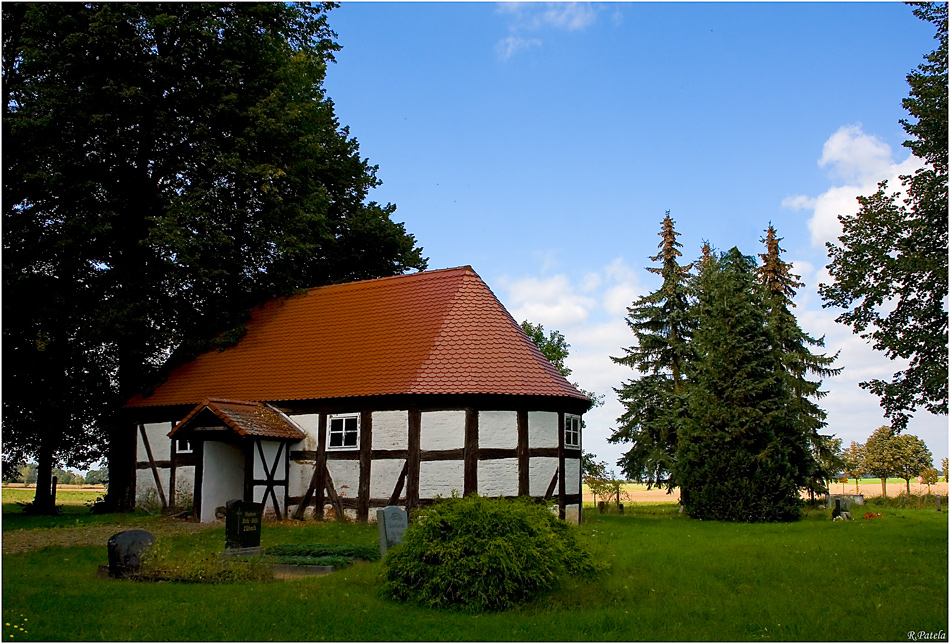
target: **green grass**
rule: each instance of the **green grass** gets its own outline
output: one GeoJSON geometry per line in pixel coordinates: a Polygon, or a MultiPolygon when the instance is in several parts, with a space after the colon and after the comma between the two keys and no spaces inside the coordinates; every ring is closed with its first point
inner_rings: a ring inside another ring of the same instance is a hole
{"type": "MultiPolygon", "coordinates": [[[[3,557],[3,637],[5,641],[58,640],[305,640],[464,640],[601,640],[786,641],[791,640],[906,641],[908,631],[947,632],[947,512],[878,508],[884,519],[831,522],[829,510],[807,510],[804,520],[791,524],[741,524],[693,521],[678,514],[675,504],[634,504],[625,515],[587,513],[588,521],[581,529],[600,557],[612,563],[610,573],[595,581],[569,581],[562,589],[520,609],[506,613],[473,615],[441,612],[392,603],[378,597],[380,563],[360,564],[325,577],[261,583],[211,585],[103,580],[95,578],[96,566],[106,563],[106,546],[52,547],[3,557]]],[[[301,526],[265,524],[261,535],[264,547],[281,543],[376,544],[377,530],[373,525],[304,522],[301,526]]],[[[223,527],[215,527],[187,536],[161,536],[167,520],[141,516],[141,525],[156,532],[175,551],[213,555],[223,549],[223,527]]],[[[58,517],[71,531],[73,518],[58,517]]]]}
{"type": "MultiPolygon", "coordinates": [[[[104,496],[104,489],[57,489],[56,500],[57,505],[80,506],[94,502],[99,497],[104,496]]],[[[32,502],[35,496],[35,488],[22,488],[2,487],[2,504],[15,504],[32,502]]]]}

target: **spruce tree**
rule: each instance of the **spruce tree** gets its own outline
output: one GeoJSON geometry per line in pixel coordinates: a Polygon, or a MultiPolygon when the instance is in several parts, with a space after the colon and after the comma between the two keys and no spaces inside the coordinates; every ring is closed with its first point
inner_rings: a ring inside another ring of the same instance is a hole
{"type": "Polygon", "coordinates": [[[690,385],[686,391],[687,412],[678,435],[674,476],[681,490],[681,504],[692,518],[743,521],[785,521],[799,518],[801,505],[797,485],[798,472],[789,453],[804,450],[806,445],[790,445],[796,422],[791,410],[793,400],[776,345],[776,337],[767,321],[763,289],[755,278],[755,260],[734,248],[718,259],[708,256],[695,283],[697,290],[698,325],[692,338],[695,356],[690,369],[690,385]]]}
{"type": "Polygon", "coordinates": [[[816,339],[801,330],[791,308],[795,307],[793,300],[797,288],[803,286],[799,276],[792,273],[790,265],[781,259],[782,249],[774,227],[770,224],[762,241],[766,247],[766,252],[759,255],[763,262],[756,270],[760,282],[765,289],[765,305],[768,324],[775,336],[776,344],[774,348],[779,355],[787,385],[791,392],[794,423],[792,434],[788,438],[789,457],[796,468],[798,483],[813,492],[826,492],[824,481],[833,474],[820,464],[835,462],[830,436],[820,434],[819,430],[826,426],[826,413],[815,402],[827,394],[821,388],[821,378],[837,375],[842,370],[832,366],[838,355],[812,354],[811,347],[824,347],[824,337],[816,339]],[[808,376],[818,376],[818,380],[809,380],[808,376]]]}
{"type": "Polygon", "coordinates": [[[677,485],[673,476],[679,428],[684,411],[682,398],[685,385],[685,371],[691,359],[690,341],[694,327],[687,286],[691,264],[679,265],[678,258],[682,255],[673,222],[668,210],[661,226],[660,252],[650,260],[662,265],[646,269],[662,277],[663,282],[657,290],[636,300],[628,309],[627,324],[636,336],[636,344],[624,350],[625,356],[611,358],[614,362],[628,366],[640,372],[639,378],[624,383],[620,389],[615,389],[626,411],[618,420],[618,427],[609,439],[613,443],[630,443],[631,447],[617,463],[629,478],[646,481],[648,486],[666,486],[669,490],[677,485]]]}

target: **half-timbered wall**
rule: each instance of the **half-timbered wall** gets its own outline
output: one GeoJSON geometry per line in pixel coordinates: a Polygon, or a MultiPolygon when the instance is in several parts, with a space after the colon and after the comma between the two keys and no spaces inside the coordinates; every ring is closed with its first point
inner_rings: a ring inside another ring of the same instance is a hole
{"type": "Polygon", "coordinates": [[[177,445],[166,436],[173,426],[171,422],[136,424],[136,464],[135,495],[138,504],[142,504],[147,497],[151,497],[161,503],[163,507],[190,507],[193,501],[195,477],[195,454],[190,450],[183,452],[177,450],[177,445]]]}
{"type": "MultiPolygon", "coordinates": [[[[408,410],[360,412],[360,443],[350,449],[331,449],[325,436],[321,453],[320,414],[290,415],[309,437],[291,450],[289,501],[290,512],[300,517],[345,515],[365,522],[375,515],[368,509],[393,503],[413,507],[456,494],[464,495],[475,490],[482,495],[511,497],[526,495],[557,500],[560,514],[577,522],[581,500],[580,449],[566,449],[558,440],[563,431],[563,413],[457,409],[412,411],[408,410]],[[320,472],[319,463],[325,463],[325,474],[320,472]]],[[[343,412],[324,415],[328,418],[351,415],[343,412]]]]}
{"type": "MultiPolygon", "coordinates": [[[[392,504],[416,508],[437,498],[476,491],[483,495],[512,497],[525,495],[556,500],[560,516],[577,522],[581,500],[581,451],[563,445],[564,417],[563,412],[498,410],[451,409],[447,410],[399,410],[288,414],[307,437],[300,441],[281,445],[279,441],[250,441],[245,468],[253,467],[253,475],[247,478],[245,497],[265,504],[266,511],[301,518],[337,516],[341,513],[364,522],[376,516],[370,509],[392,504]],[[342,416],[359,418],[359,439],[354,447],[331,448],[327,430],[333,418],[342,416]]],[[[195,454],[175,454],[175,445],[167,436],[173,423],[155,423],[138,426],[137,479],[138,499],[151,488],[170,505],[190,494],[201,497],[196,485],[195,454]]],[[[211,462],[206,462],[201,475],[206,486],[219,476],[211,462]]]]}

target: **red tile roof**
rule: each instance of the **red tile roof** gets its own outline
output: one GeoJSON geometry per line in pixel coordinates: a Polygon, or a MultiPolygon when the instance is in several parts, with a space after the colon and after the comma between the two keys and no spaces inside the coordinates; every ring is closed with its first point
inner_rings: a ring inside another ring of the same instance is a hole
{"type": "Polygon", "coordinates": [[[179,367],[149,396],[137,395],[128,402],[129,407],[196,404],[208,397],[257,401],[297,400],[401,394],[495,394],[557,396],[586,400],[544,357],[473,269],[469,266],[315,288],[299,295],[274,300],[253,311],[245,337],[236,345],[223,351],[210,351],[179,367]]]}
{"type": "Polygon", "coordinates": [[[169,437],[186,427],[204,410],[209,411],[240,435],[245,436],[300,440],[306,437],[305,433],[284,414],[263,403],[220,399],[205,399],[171,430],[169,437]]]}

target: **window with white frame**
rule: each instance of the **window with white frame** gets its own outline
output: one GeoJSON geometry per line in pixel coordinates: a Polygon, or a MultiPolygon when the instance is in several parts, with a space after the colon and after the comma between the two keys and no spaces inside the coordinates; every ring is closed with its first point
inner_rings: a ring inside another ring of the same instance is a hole
{"type": "Polygon", "coordinates": [[[565,429],[564,446],[570,448],[580,448],[581,444],[581,420],[580,416],[572,415],[565,415],[565,429]]]}
{"type": "Polygon", "coordinates": [[[176,440],[176,453],[185,453],[192,452],[193,448],[192,444],[190,440],[186,438],[179,438],[174,439],[176,440]]]}
{"type": "Polygon", "coordinates": [[[329,416],[329,449],[354,449],[358,448],[359,438],[359,415],[349,415],[347,416],[329,416]]]}

